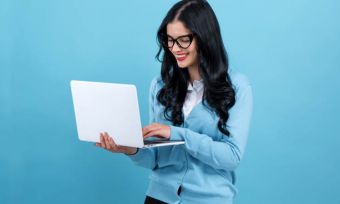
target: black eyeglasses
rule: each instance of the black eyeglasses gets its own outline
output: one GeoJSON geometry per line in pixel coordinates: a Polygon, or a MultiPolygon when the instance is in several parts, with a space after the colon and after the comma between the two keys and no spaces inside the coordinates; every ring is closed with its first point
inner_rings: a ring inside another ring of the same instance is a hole
{"type": "Polygon", "coordinates": [[[190,34],[186,35],[180,36],[176,38],[174,38],[168,35],[164,35],[163,38],[162,42],[164,46],[169,48],[169,49],[173,48],[174,44],[176,43],[179,47],[183,49],[187,49],[191,44],[193,40],[194,36],[194,34],[190,34]]]}

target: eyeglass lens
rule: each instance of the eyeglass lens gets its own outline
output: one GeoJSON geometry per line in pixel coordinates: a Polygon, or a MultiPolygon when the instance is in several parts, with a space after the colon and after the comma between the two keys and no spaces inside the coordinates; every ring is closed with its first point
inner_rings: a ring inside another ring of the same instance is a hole
{"type": "Polygon", "coordinates": [[[181,48],[185,49],[189,47],[192,42],[193,38],[193,37],[190,33],[190,35],[181,36],[175,39],[170,36],[167,36],[167,46],[168,48],[172,48],[173,47],[175,43],[181,48]]]}

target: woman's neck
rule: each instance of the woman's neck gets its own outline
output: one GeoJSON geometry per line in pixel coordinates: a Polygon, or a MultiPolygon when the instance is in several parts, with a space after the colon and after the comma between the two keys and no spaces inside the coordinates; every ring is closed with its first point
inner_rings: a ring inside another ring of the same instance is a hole
{"type": "Polygon", "coordinates": [[[201,78],[198,68],[197,64],[196,66],[192,66],[188,67],[188,70],[190,78],[190,82],[193,83],[193,81],[198,80],[202,79],[201,78]]]}

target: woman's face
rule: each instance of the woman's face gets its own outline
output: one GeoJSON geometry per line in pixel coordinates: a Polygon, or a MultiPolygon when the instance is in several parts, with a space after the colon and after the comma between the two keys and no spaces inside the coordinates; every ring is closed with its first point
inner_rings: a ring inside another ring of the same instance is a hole
{"type": "Polygon", "coordinates": [[[197,46],[195,38],[190,31],[184,25],[181,21],[177,20],[167,24],[167,34],[168,36],[167,41],[169,49],[175,57],[177,61],[179,67],[184,68],[188,67],[189,68],[194,67],[198,65],[197,48],[197,46]]]}

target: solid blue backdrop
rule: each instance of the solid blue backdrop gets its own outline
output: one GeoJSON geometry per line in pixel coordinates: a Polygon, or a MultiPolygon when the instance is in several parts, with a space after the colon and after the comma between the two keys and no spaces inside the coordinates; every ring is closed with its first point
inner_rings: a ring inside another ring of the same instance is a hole
{"type": "MultiPolygon", "coordinates": [[[[85,142],[78,142],[69,84],[70,79],[126,83],[134,83],[138,87],[143,126],[148,123],[148,91],[150,80],[160,72],[160,64],[154,58],[157,51],[156,31],[167,11],[176,1],[111,1],[107,0],[91,1],[69,0],[47,1],[1,0],[0,5],[0,152],[0,203],[142,203],[148,182],[148,170],[137,167],[125,156],[112,154],[85,142]]],[[[340,2],[335,0],[238,1],[210,0],[219,20],[225,45],[229,53],[231,67],[248,75],[252,83],[254,95],[254,114],[246,153],[237,173],[237,185],[239,192],[235,204],[259,203],[263,204],[340,203],[338,193],[340,158],[338,151],[340,143],[340,83],[338,79],[340,72],[340,12],[340,2]]]]}

